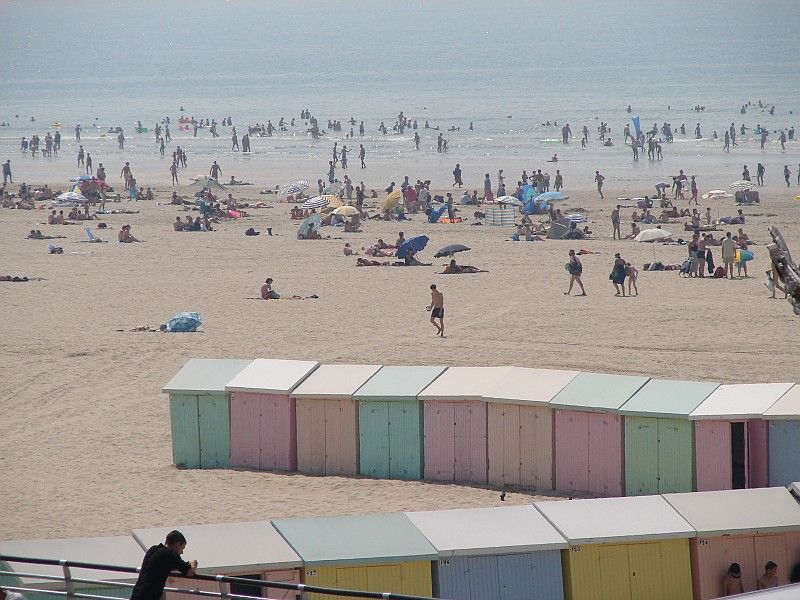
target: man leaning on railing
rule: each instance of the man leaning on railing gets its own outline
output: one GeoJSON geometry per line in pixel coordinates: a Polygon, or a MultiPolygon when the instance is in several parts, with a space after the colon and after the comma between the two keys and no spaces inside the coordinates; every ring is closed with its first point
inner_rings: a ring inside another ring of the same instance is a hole
{"type": "Polygon", "coordinates": [[[131,600],[160,600],[167,580],[171,572],[177,571],[186,576],[193,576],[197,568],[197,560],[186,562],[181,557],[185,549],[187,542],[183,534],[176,530],[172,530],[166,537],[165,543],[150,547],[145,554],[137,581],[131,593],[131,600]]]}
{"type": "Polygon", "coordinates": [[[0,588],[0,600],[26,600],[25,596],[21,593],[10,591],[0,588]]]}

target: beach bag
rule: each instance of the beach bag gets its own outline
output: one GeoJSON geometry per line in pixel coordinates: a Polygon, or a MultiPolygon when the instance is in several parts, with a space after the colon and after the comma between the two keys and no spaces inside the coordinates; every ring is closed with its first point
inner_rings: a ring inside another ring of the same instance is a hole
{"type": "Polygon", "coordinates": [[[725,278],[726,274],[725,270],[721,265],[719,268],[718,266],[714,272],[714,278],[725,278]]]}
{"type": "Polygon", "coordinates": [[[687,258],[681,265],[679,271],[679,276],[687,276],[691,273],[692,260],[691,258],[687,258]]]}

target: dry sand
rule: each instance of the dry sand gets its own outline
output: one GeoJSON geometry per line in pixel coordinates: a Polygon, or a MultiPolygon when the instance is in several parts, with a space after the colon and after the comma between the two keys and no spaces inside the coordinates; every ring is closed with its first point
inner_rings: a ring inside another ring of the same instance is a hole
{"type": "MultiPolygon", "coordinates": [[[[130,223],[143,244],[77,244],[84,236],[82,226],[40,226],[47,212],[0,210],[0,273],[45,278],[27,283],[0,283],[3,316],[0,320],[0,539],[121,534],[133,527],[245,520],[289,516],[498,505],[498,491],[464,486],[233,471],[177,470],[171,463],[168,399],[159,390],[189,357],[234,358],[275,357],[392,364],[512,365],[575,369],[728,382],[800,380],[798,320],[785,300],[771,300],[765,288],[767,225],[779,225],[796,256],[800,256],[797,191],[776,187],[762,189],[763,205],[746,208],[746,232],[757,242],[750,280],[684,280],[675,272],[640,272],[638,298],[615,298],[608,276],[616,250],[639,267],[655,256],[664,263],[681,263],[687,247],[611,242],[610,212],[617,197],[633,191],[609,188],[602,203],[591,190],[573,191],[564,208],[586,207],[596,239],[582,242],[511,243],[508,230],[464,224],[430,226],[420,216],[404,224],[367,221],[362,234],[324,229],[338,239],[298,242],[286,205],[252,211],[253,218],[222,224],[215,233],[191,234],[172,232],[176,208],[144,202],[139,215],[103,217],[112,229],[99,235],[114,240],[121,224],[130,223]],[[400,229],[408,236],[424,233],[432,239],[421,258],[433,261],[437,268],[355,268],[355,259],[341,255],[345,240],[358,249],[381,237],[392,243],[400,229]],[[436,248],[458,241],[474,248],[460,259],[490,272],[463,276],[436,275],[445,261],[431,259],[436,248]],[[177,311],[199,310],[205,322],[202,333],[173,335],[128,331],[141,324],[157,327],[177,311]],[[584,247],[602,253],[583,257],[587,298],[563,296],[568,280],[564,267],[569,247],[584,247]],[[447,338],[437,339],[428,321],[429,285],[434,281],[444,293],[447,311],[447,338]],[[319,300],[250,301],[268,275],[283,296],[318,294],[319,300]],[[22,239],[34,226],[47,234],[64,234],[64,255],[47,255],[47,242],[22,239]],[[259,238],[243,236],[250,225],[264,232],[259,238]]],[[[735,214],[733,200],[713,201],[714,214],[735,214]]],[[[259,200],[253,189],[234,188],[235,194],[259,200]]],[[[529,494],[511,493],[508,502],[529,502],[529,494]]]]}

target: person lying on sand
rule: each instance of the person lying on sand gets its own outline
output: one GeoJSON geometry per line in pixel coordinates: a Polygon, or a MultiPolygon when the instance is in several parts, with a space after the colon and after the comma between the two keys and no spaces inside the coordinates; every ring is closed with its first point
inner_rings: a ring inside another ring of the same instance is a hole
{"type": "Polygon", "coordinates": [[[457,265],[455,258],[452,258],[449,264],[441,274],[459,274],[472,273],[489,272],[470,265],[457,265]]]}
{"type": "Polygon", "coordinates": [[[66,236],[52,236],[48,235],[46,236],[42,234],[41,230],[31,230],[28,236],[26,236],[26,239],[42,240],[57,239],[66,239],[66,236]]]}
{"type": "Polygon", "coordinates": [[[357,258],[356,266],[391,266],[391,263],[388,261],[381,261],[371,260],[364,258],[357,258]]]}

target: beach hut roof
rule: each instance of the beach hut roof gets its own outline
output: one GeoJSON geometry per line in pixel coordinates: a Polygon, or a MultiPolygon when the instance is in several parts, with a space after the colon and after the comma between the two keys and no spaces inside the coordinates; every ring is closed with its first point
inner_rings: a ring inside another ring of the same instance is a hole
{"type": "Polygon", "coordinates": [[[769,419],[800,420],[800,385],[794,385],[769,408],[763,414],[764,418],[769,419]]]}
{"type": "MultiPolygon", "coordinates": [[[[198,560],[200,573],[214,575],[250,571],[302,567],[302,560],[268,521],[248,522],[183,526],[178,528],[186,537],[191,553],[191,557],[198,560]]],[[[134,529],[132,534],[143,550],[162,542],[173,528],[160,528],[134,529]]]]}
{"type": "Polygon", "coordinates": [[[586,543],[621,543],[665,539],[694,537],[695,533],[691,526],[660,496],[641,496],[635,497],[603,498],[538,502],[534,505],[559,531],[567,540],[571,546],[586,543]]]}
{"type": "Polygon", "coordinates": [[[510,367],[507,374],[488,388],[484,395],[487,400],[516,404],[529,405],[547,404],[568,384],[579,375],[579,371],[514,367],[510,367]]]}
{"type": "Polygon", "coordinates": [[[437,366],[433,367],[419,366],[384,366],[362,386],[355,393],[354,398],[360,400],[378,399],[383,400],[403,400],[416,399],[417,395],[445,371],[446,367],[437,366]]]}
{"type": "Polygon", "coordinates": [[[325,364],[320,366],[292,392],[292,397],[305,398],[329,398],[350,397],[380,369],[380,365],[325,364]]]}
{"type": "Polygon", "coordinates": [[[302,559],[304,564],[322,566],[328,564],[373,564],[436,560],[439,556],[433,547],[405,515],[397,513],[367,515],[276,520],[272,523],[302,559]]]}
{"type": "Polygon", "coordinates": [[[649,379],[645,377],[592,373],[580,373],[556,395],[551,402],[554,408],[565,408],[583,411],[608,412],[618,411],[649,379]]]}
{"type": "Polygon", "coordinates": [[[278,394],[291,392],[315,370],[320,364],[316,361],[285,360],[275,359],[256,359],[230,380],[226,386],[227,391],[235,391],[273,393],[278,394]]]}
{"type": "MultiPolygon", "coordinates": [[[[144,552],[136,541],[130,536],[100,537],[57,539],[40,539],[0,542],[0,554],[104,564],[136,568],[140,567],[144,552]]],[[[135,581],[138,576],[134,573],[115,573],[89,569],[71,568],[71,575],[76,578],[130,582],[135,581]]],[[[59,566],[37,565],[18,563],[9,563],[9,571],[32,573],[54,576],[63,576],[63,569],[59,566]]],[[[34,577],[19,577],[21,585],[45,589],[63,589],[63,582],[52,580],[41,580],[34,577]]]]}
{"type": "Polygon", "coordinates": [[[718,387],[718,383],[697,382],[659,379],[651,379],[621,407],[620,412],[626,415],[650,417],[688,418],[689,414],[718,387]]]}
{"type": "Polygon", "coordinates": [[[795,600],[800,597],[800,584],[782,586],[775,588],[739,594],[736,595],[737,600],[795,600]]]}
{"type": "Polygon", "coordinates": [[[532,505],[418,512],[405,513],[412,523],[418,528],[438,552],[440,557],[490,555],[564,549],[568,547],[566,540],[532,505]]]}
{"type": "Polygon", "coordinates": [[[665,494],[664,498],[701,536],[719,536],[735,534],[751,534],[780,532],[789,530],[800,531],[800,504],[787,489],[778,487],[687,493],[665,494]]]}
{"type": "Polygon", "coordinates": [[[224,392],[229,381],[252,362],[248,360],[222,359],[190,359],[170,381],[161,389],[165,393],[175,393],[202,394],[212,392],[224,392]]]}
{"type": "Polygon", "coordinates": [[[483,400],[483,395],[495,382],[504,377],[509,371],[509,367],[450,367],[420,393],[419,397],[426,400],[450,400],[454,401],[465,400],[483,400]]]}
{"type": "Polygon", "coordinates": [[[762,384],[743,384],[721,385],[690,414],[690,418],[695,420],[708,419],[740,419],[761,418],[766,411],[783,395],[792,387],[793,383],[764,383],[762,384]]]}

